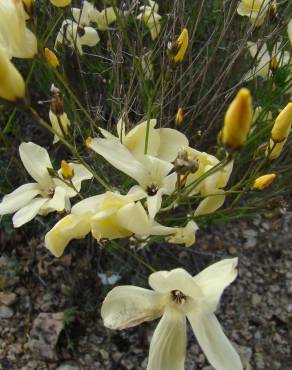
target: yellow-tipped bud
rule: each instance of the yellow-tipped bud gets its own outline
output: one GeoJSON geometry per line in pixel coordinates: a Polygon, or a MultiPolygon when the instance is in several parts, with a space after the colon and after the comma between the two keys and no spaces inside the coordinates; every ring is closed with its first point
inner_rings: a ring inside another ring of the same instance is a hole
{"type": "Polygon", "coordinates": [[[272,129],[271,133],[271,137],[274,142],[281,142],[287,138],[292,124],[292,102],[289,102],[284,109],[280,112],[275,121],[275,123],[272,129]]]}
{"type": "Polygon", "coordinates": [[[173,43],[169,49],[169,56],[171,60],[175,63],[180,63],[183,61],[189,42],[188,29],[184,28],[181,33],[176,42],[173,43]]]}
{"type": "Polygon", "coordinates": [[[68,6],[71,2],[73,0],[50,0],[51,3],[56,7],[64,7],[68,6]]]}
{"type": "Polygon", "coordinates": [[[180,126],[183,121],[184,117],[184,114],[182,108],[179,108],[176,114],[175,122],[175,126],[178,127],[180,126]]]}
{"type": "Polygon", "coordinates": [[[74,176],[74,169],[70,166],[68,162],[64,160],[62,160],[61,163],[61,173],[64,179],[69,180],[74,176]]]}
{"type": "Polygon", "coordinates": [[[234,99],[229,106],[226,112],[224,122],[224,126],[222,130],[222,142],[225,146],[231,150],[235,150],[241,147],[245,143],[251,124],[253,114],[252,107],[252,98],[250,93],[248,89],[242,87],[239,91],[234,99]]]}
{"type": "Polygon", "coordinates": [[[48,63],[51,67],[56,68],[60,65],[59,61],[55,53],[49,49],[47,48],[45,48],[44,51],[46,59],[48,63]]]}
{"type": "Polygon", "coordinates": [[[11,62],[5,52],[3,48],[0,47],[0,97],[8,101],[15,102],[22,101],[25,97],[25,83],[20,73],[11,62]]]}
{"type": "Polygon", "coordinates": [[[89,148],[91,147],[92,137],[88,137],[85,141],[86,146],[89,148]]]}
{"type": "Polygon", "coordinates": [[[262,190],[270,186],[273,181],[275,180],[276,176],[276,174],[269,174],[261,176],[260,177],[256,179],[253,185],[253,189],[262,190]]]}
{"type": "Polygon", "coordinates": [[[273,72],[277,70],[278,66],[278,62],[276,57],[274,56],[273,56],[270,61],[270,68],[272,72],[273,70],[273,72]]]}
{"type": "Polygon", "coordinates": [[[271,132],[271,137],[270,141],[269,146],[266,151],[266,155],[271,160],[275,159],[279,157],[288,138],[291,129],[292,119],[292,102],[289,102],[286,106],[280,113],[277,117],[271,132]]]}

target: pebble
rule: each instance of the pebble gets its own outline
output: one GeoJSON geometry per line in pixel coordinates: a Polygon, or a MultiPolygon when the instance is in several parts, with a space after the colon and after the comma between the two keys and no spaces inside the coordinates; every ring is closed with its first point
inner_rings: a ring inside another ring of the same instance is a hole
{"type": "Polygon", "coordinates": [[[0,292],[0,304],[2,304],[8,306],[9,306],[15,303],[17,298],[16,294],[14,293],[8,293],[0,292]]]}
{"type": "Polygon", "coordinates": [[[80,370],[80,368],[76,365],[67,364],[63,364],[56,369],[57,370],[80,370]]]}
{"type": "Polygon", "coordinates": [[[7,319],[11,318],[14,314],[14,310],[9,307],[2,305],[4,306],[0,306],[0,319],[7,319]]]}

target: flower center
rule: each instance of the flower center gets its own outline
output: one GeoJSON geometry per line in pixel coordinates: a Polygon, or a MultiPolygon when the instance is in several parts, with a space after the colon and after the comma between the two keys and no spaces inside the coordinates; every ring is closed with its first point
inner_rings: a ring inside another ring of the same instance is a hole
{"type": "Polygon", "coordinates": [[[178,290],[175,290],[171,291],[171,296],[173,301],[178,304],[182,304],[186,301],[187,297],[180,291],[178,290]]]}
{"type": "Polygon", "coordinates": [[[148,186],[147,187],[146,191],[149,196],[152,196],[156,194],[159,189],[157,184],[154,183],[148,186]]]}

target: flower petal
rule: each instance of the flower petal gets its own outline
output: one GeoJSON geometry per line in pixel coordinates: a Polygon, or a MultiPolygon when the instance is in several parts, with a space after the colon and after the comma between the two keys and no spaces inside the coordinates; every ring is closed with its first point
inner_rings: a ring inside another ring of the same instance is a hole
{"type": "Polygon", "coordinates": [[[160,145],[159,150],[157,156],[161,159],[166,161],[173,162],[176,158],[180,150],[188,146],[188,140],[184,134],[176,130],[168,128],[159,128],[160,141],[160,145]]]}
{"type": "Polygon", "coordinates": [[[126,205],[119,209],[117,213],[117,222],[124,228],[135,234],[142,236],[148,236],[149,234],[150,221],[145,210],[140,202],[134,203],[134,202],[126,205]]]}
{"type": "Polygon", "coordinates": [[[72,207],[71,212],[73,214],[79,215],[83,215],[87,213],[91,213],[93,214],[97,212],[100,208],[103,202],[105,194],[102,194],[94,196],[85,199],[77,203],[72,207]]]}
{"type": "Polygon", "coordinates": [[[152,273],[149,277],[149,284],[152,289],[161,293],[168,293],[174,290],[178,290],[182,292],[186,295],[194,298],[195,299],[202,296],[202,293],[199,286],[188,272],[181,268],[179,268],[169,271],[160,271],[152,273]]]}
{"type": "Polygon", "coordinates": [[[41,208],[48,200],[48,198],[46,198],[38,197],[34,199],[28,204],[15,213],[12,220],[13,220],[13,224],[15,228],[17,228],[30,221],[38,214],[41,208]]]}
{"type": "Polygon", "coordinates": [[[162,201],[162,193],[161,189],[159,190],[158,190],[156,194],[152,196],[148,196],[147,199],[147,204],[149,215],[151,219],[154,219],[159,210],[160,210],[162,201]]]}
{"type": "Polygon", "coordinates": [[[63,254],[64,250],[69,243],[73,239],[81,239],[85,237],[90,231],[90,219],[89,215],[82,215],[84,216],[74,215],[70,214],[62,219],[46,234],[45,239],[45,246],[51,251],[54,256],[59,257],[63,254]]]}
{"type": "Polygon", "coordinates": [[[120,143],[118,139],[93,139],[90,144],[90,148],[103,157],[113,166],[126,174],[134,179],[139,183],[144,180],[146,174],[142,164],[134,158],[134,156],[129,152],[127,148],[120,143]]]}
{"type": "Polygon", "coordinates": [[[205,300],[209,307],[213,310],[214,312],[218,304],[220,298],[225,288],[233,282],[236,278],[238,273],[237,268],[238,258],[234,258],[230,259],[225,259],[213,264],[206,268],[198,274],[194,276],[194,280],[201,289],[205,298],[205,300]]]}
{"type": "Polygon", "coordinates": [[[18,210],[30,203],[32,199],[36,197],[41,191],[39,184],[35,183],[28,183],[30,184],[25,184],[21,186],[9,194],[3,197],[2,201],[0,204],[0,213],[1,215],[13,213],[18,210]]]}
{"type": "Polygon", "coordinates": [[[80,43],[87,46],[92,47],[96,45],[100,42],[100,38],[97,32],[94,28],[90,27],[84,27],[84,34],[81,38],[80,36],[80,43]]]}
{"type": "Polygon", "coordinates": [[[146,321],[154,320],[162,315],[165,303],[165,296],[153,291],[134,286],[118,286],[108,293],[102,305],[101,312],[101,316],[104,322],[104,325],[109,328],[122,330],[123,329],[132,327],[146,321]]]}
{"type": "Polygon", "coordinates": [[[191,325],[198,342],[211,365],[217,370],[242,370],[243,368],[239,356],[224,333],[217,319],[213,313],[206,314],[204,313],[198,313],[197,310],[191,310],[187,313],[187,317],[191,325]]]}
{"type": "Polygon", "coordinates": [[[221,193],[223,194],[215,195],[211,195],[203,199],[198,206],[195,212],[194,211],[194,216],[209,214],[214,212],[222,206],[225,200],[225,194],[223,190],[219,189],[215,190],[214,189],[214,193],[221,193]]]}
{"type": "Polygon", "coordinates": [[[46,149],[38,145],[31,142],[26,143],[22,143],[19,147],[19,151],[22,162],[27,171],[32,177],[36,181],[46,189],[51,187],[54,188],[52,179],[49,174],[47,169],[52,167],[52,166],[48,153],[46,149]]]}
{"type": "Polygon", "coordinates": [[[163,315],[153,335],[150,346],[148,365],[146,370],[184,370],[185,355],[186,347],[186,322],[185,315],[180,311],[170,306],[167,306],[163,315]]]}
{"type": "Polygon", "coordinates": [[[53,211],[62,211],[65,209],[66,201],[66,190],[62,187],[57,186],[55,189],[53,197],[44,204],[41,209],[42,214],[45,215],[53,211]]]}

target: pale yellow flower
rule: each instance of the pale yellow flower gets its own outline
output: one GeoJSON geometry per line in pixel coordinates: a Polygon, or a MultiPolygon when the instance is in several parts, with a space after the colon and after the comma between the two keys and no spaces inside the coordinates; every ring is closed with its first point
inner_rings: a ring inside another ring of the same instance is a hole
{"type": "Polygon", "coordinates": [[[223,260],[208,267],[193,277],[186,270],[179,268],[169,271],[161,271],[155,272],[149,276],[149,284],[153,290],[128,285],[115,287],[107,295],[102,305],[101,314],[105,326],[111,329],[120,330],[136,326],[146,321],[154,320],[162,317],[152,337],[148,360],[147,370],[184,370],[187,335],[186,330],[186,317],[190,323],[197,340],[211,365],[217,370],[243,370],[239,356],[225,335],[214,313],[225,288],[237,278],[237,258],[223,260]]]}
{"type": "Polygon", "coordinates": [[[64,112],[60,115],[58,116],[52,112],[52,110],[51,109],[49,113],[49,117],[52,127],[55,132],[54,137],[53,144],[59,142],[61,136],[63,138],[65,133],[67,135],[70,125],[71,127],[71,123],[66,113],[64,112]]]}
{"type": "Polygon", "coordinates": [[[114,239],[128,237],[134,234],[140,237],[146,237],[150,235],[168,235],[176,231],[176,229],[163,226],[149,218],[145,210],[140,202],[136,202],[141,196],[132,192],[125,196],[118,193],[106,192],[106,193],[88,198],[76,204],[72,209],[70,214],[61,220],[46,234],[45,241],[45,245],[54,255],[58,257],[62,255],[64,250],[71,240],[83,238],[91,231],[94,238],[98,240],[105,239],[114,239]]]}
{"type": "MultiPolygon", "coordinates": [[[[227,185],[233,168],[233,161],[230,161],[225,167],[210,175],[202,181],[190,192],[189,196],[198,194],[202,195],[204,198],[199,204],[193,215],[197,216],[212,213],[222,206],[225,200],[225,191],[222,189],[227,185]]],[[[220,162],[216,157],[204,152],[200,152],[192,148],[187,148],[186,150],[189,156],[197,160],[199,165],[198,170],[194,173],[189,174],[186,182],[186,186],[189,186],[220,162]]]]}
{"type": "MultiPolygon", "coordinates": [[[[241,0],[238,6],[237,11],[239,15],[249,17],[250,22],[254,24],[257,27],[262,25],[264,21],[267,16],[271,6],[271,0],[241,0]]],[[[276,1],[273,2],[276,3],[276,1]]]]}
{"type": "Polygon", "coordinates": [[[21,0],[0,0],[0,47],[4,48],[9,58],[13,57],[22,58],[33,58],[37,53],[37,40],[34,34],[26,26],[27,15],[25,11],[21,0]]]}
{"type": "Polygon", "coordinates": [[[21,75],[15,67],[11,62],[8,57],[5,50],[0,45],[0,98],[13,102],[17,102],[23,100],[25,97],[25,83],[21,75]]]}
{"type": "Polygon", "coordinates": [[[100,39],[98,33],[94,28],[86,26],[79,25],[73,21],[68,19],[63,21],[60,31],[58,32],[55,44],[55,48],[56,50],[64,44],[74,49],[76,48],[81,55],[83,54],[83,47],[84,45],[92,47],[99,43],[100,39]],[[78,31],[81,31],[81,37],[80,35],[78,31]]]}
{"type": "Polygon", "coordinates": [[[148,28],[150,32],[152,39],[155,40],[158,36],[161,30],[161,23],[160,23],[162,18],[158,13],[159,9],[159,5],[154,1],[150,0],[147,1],[149,5],[141,6],[140,9],[141,13],[137,16],[137,19],[143,21],[148,28]]]}
{"type": "MultiPolygon", "coordinates": [[[[69,198],[73,197],[77,195],[76,191],[60,180],[51,176],[49,171],[54,171],[47,151],[40,146],[31,142],[27,143],[22,143],[19,148],[19,153],[23,164],[27,171],[36,182],[23,185],[11,193],[5,196],[0,204],[0,215],[15,213],[13,217],[13,221],[14,227],[19,227],[33,219],[37,214],[44,215],[54,211],[70,210],[70,203],[69,198]]],[[[79,164],[70,163],[68,164],[74,171],[74,176],[71,178],[77,192],[81,189],[81,181],[92,178],[92,174],[83,166],[79,164]]],[[[62,176],[60,169],[59,175],[62,176]]]]}
{"type": "Polygon", "coordinates": [[[191,246],[195,243],[196,239],[196,231],[199,229],[197,225],[194,221],[189,221],[185,227],[179,228],[177,230],[173,235],[168,238],[167,239],[168,242],[176,244],[185,244],[186,248],[191,246]]]}
{"type": "Polygon", "coordinates": [[[288,24],[287,29],[288,36],[291,44],[292,46],[292,19],[291,19],[288,24]]]}

